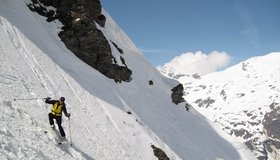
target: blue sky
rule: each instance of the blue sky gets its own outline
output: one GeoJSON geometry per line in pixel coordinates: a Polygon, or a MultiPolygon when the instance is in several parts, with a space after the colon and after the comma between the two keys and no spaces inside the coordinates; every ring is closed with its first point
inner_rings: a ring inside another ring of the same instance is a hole
{"type": "Polygon", "coordinates": [[[146,58],[155,66],[164,64],[170,61],[175,57],[187,52],[195,53],[200,50],[207,55],[214,51],[225,52],[231,57],[230,66],[253,56],[264,55],[274,51],[280,51],[280,0],[171,0],[100,0],[103,7],[112,17],[124,31],[143,52],[146,58]]]}

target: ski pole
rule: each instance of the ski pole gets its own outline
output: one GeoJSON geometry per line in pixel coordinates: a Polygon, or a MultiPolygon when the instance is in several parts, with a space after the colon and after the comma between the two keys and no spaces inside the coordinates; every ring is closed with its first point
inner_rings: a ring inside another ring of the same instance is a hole
{"type": "Polygon", "coordinates": [[[68,117],[69,119],[69,136],[70,146],[72,146],[71,133],[71,128],[70,121],[70,117],[68,117]]]}
{"type": "Polygon", "coordinates": [[[47,98],[15,98],[13,99],[14,101],[21,100],[35,100],[42,99],[43,100],[47,98]]]}

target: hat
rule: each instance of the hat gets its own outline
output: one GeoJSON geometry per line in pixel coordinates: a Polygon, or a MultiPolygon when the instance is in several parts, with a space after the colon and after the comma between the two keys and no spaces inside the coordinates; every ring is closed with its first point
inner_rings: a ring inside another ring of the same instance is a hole
{"type": "Polygon", "coordinates": [[[60,101],[64,102],[65,100],[65,98],[64,97],[60,97],[60,101]]]}

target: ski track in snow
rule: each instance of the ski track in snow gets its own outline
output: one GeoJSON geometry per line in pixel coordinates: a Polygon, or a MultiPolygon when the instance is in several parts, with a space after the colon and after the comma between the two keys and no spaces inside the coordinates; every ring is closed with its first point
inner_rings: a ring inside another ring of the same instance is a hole
{"type": "MultiPolygon", "coordinates": [[[[53,144],[43,145],[52,139],[46,137],[43,132],[45,127],[47,129],[46,124],[38,122],[36,117],[30,115],[29,106],[19,101],[7,101],[3,100],[3,104],[0,106],[3,106],[5,112],[1,118],[1,127],[1,136],[4,136],[5,138],[1,137],[1,147],[5,149],[3,154],[6,155],[8,159],[53,159],[50,157],[55,157],[59,159],[65,158],[70,159],[76,158],[81,159],[80,153],[69,147],[63,147],[52,145],[53,144]],[[37,149],[44,148],[48,150],[48,153],[52,154],[51,156],[46,154],[47,152],[43,153],[43,152],[37,149]],[[72,154],[61,154],[61,152],[57,152],[57,150],[63,150],[72,154]],[[17,139],[24,139],[19,143],[17,139]],[[25,144],[30,144],[26,147],[25,144]],[[32,142],[30,139],[32,136],[32,142]],[[41,141],[42,138],[45,141],[41,141]],[[10,123],[3,123],[8,122],[10,123]]],[[[7,24],[1,20],[1,27],[5,32],[22,58],[17,57],[19,60],[23,59],[24,62],[28,64],[29,68],[37,78],[39,82],[43,83],[47,86],[42,75],[45,75],[33,56],[27,50],[25,46],[23,41],[18,34],[19,34],[11,25],[7,24]]],[[[2,77],[7,79],[5,80],[19,81],[30,96],[34,97],[38,97],[34,90],[29,86],[33,85],[24,79],[27,79],[17,68],[21,66],[14,66],[8,61],[11,56],[13,58],[19,55],[10,55],[10,57],[4,57],[0,59],[4,60],[6,61],[1,61],[2,65],[4,62],[6,69],[0,71],[8,71],[12,70],[14,75],[6,75],[1,73],[2,77]]],[[[2,99],[10,99],[15,96],[13,93],[10,93],[9,97],[5,97],[1,94],[2,99]]],[[[7,86],[0,86],[3,91],[9,84],[13,87],[12,83],[1,83],[7,86]]],[[[37,103],[37,105],[35,100],[36,107],[43,103],[37,103]]],[[[30,105],[34,105],[33,101],[32,103],[28,102],[30,105]]],[[[29,95],[24,94],[25,97],[29,95]]],[[[1,37],[3,36],[1,33],[1,37]]],[[[49,92],[51,91],[47,89],[49,92]]],[[[3,54],[0,55],[4,56],[3,54]]]]}
{"type": "MultiPolygon", "coordinates": [[[[5,26],[9,27],[9,30],[8,28],[4,28],[4,29],[17,50],[18,50],[18,52],[23,58],[25,62],[26,62],[30,69],[41,83],[42,87],[46,88],[49,94],[53,92],[48,88],[46,79],[50,82],[51,86],[51,88],[55,88],[54,85],[55,87],[54,83],[49,76],[45,73],[36,60],[36,59],[30,51],[28,51],[28,50],[19,34],[20,34],[17,29],[8,24],[2,26],[6,27],[5,26]]],[[[36,97],[38,97],[38,95],[33,95],[36,97]]]]}

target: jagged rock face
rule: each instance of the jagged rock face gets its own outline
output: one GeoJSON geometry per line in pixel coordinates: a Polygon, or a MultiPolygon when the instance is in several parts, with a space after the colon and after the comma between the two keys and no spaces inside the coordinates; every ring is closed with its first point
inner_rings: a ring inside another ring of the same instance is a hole
{"type": "MultiPolygon", "coordinates": [[[[271,137],[272,138],[280,139],[280,127],[279,129],[280,121],[280,105],[277,103],[273,102],[270,106],[271,110],[272,111],[266,114],[265,113],[264,119],[262,123],[263,123],[264,127],[266,130],[267,136],[271,137]]],[[[280,146],[276,147],[280,149],[280,146]]]]}
{"type": "Polygon", "coordinates": [[[265,115],[263,120],[262,123],[264,127],[265,133],[268,138],[265,143],[265,146],[268,152],[273,153],[273,155],[279,159],[280,157],[278,151],[280,148],[280,143],[279,141],[275,141],[275,139],[278,140],[280,139],[280,127],[279,129],[280,123],[280,104],[274,102],[269,106],[271,110],[271,111],[265,115]]]}
{"type": "MultiPolygon", "coordinates": [[[[111,53],[110,43],[112,43],[117,46],[115,43],[109,42],[103,34],[97,27],[95,22],[104,28],[106,19],[104,15],[101,14],[101,5],[99,0],[32,0],[32,3],[27,6],[32,10],[42,15],[47,17],[47,21],[52,21],[58,19],[62,22],[63,26],[62,30],[59,34],[59,36],[69,50],[70,50],[78,57],[86,63],[96,69],[109,78],[113,79],[117,82],[130,81],[132,72],[127,66],[120,66],[114,61],[115,57],[111,53]],[[45,6],[52,6],[56,8],[56,11],[52,10],[47,10],[45,6]]],[[[122,50],[117,47],[120,54],[124,54],[122,50]]],[[[125,63],[123,57],[121,57],[123,63],[125,63]]]]}
{"type": "Polygon", "coordinates": [[[162,149],[155,147],[157,146],[152,145],[151,146],[153,149],[154,154],[157,158],[158,156],[158,160],[170,160],[170,159],[162,149]]]}
{"type": "Polygon", "coordinates": [[[182,84],[180,84],[178,85],[172,89],[171,88],[172,94],[171,93],[172,102],[176,104],[176,105],[180,103],[185,102],[184,98],[183,97],[184,94],[183,93],[184,89],[182,84]]]}

